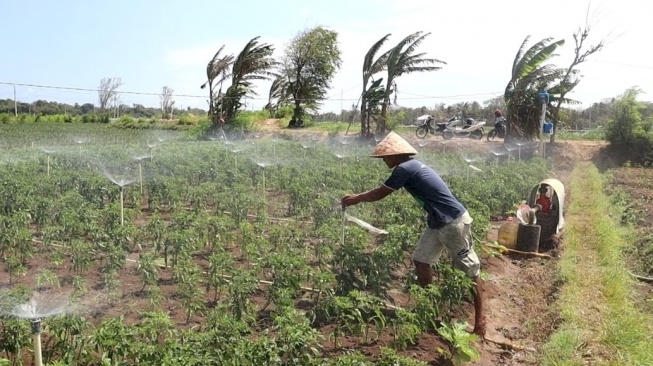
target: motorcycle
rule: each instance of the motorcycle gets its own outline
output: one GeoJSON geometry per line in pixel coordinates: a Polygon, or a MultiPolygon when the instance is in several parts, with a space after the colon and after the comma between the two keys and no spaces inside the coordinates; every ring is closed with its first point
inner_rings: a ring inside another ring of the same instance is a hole
{"type": "Polygon", "coordinates": [[[460,127],[456,125],[450,124],[446,126],[442,133],[442,137],[445,139],[450,139],[454,137],[467,137],[475,139],[482,139],[484,132],[483,126],[487,123],[484,121],[477,121],[472,118],[466,118],[464,126],[460,127]]]}
{"type": "Polygon", "coordinates": [[[488,141],[494,140],[496,137],[504,139],[507,131],[506,122],[505,118],[499,118],[495,123],[494,127],[495,128],[488,132],[487,138],[487,142],[488,141]]]}
{"type": "Polygon", "coordinates": [[[435,128],[431,125],[434,120],[433,116],[429,115],[426,115],[418,117],[417,121],[422,121],[421,125],[417,127],[416,132],[416,136],[422,139],[427,137],[429,133],[434,135],[441,134],[445,130],[448,125],[459,125],[462,121],[459,116],[455,116],[451,118],[445,122],[437,123],[435,128]]]}

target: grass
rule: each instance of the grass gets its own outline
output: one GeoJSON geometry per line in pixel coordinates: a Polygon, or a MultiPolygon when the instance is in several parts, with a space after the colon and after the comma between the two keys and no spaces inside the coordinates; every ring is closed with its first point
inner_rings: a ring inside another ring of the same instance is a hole
{"type": "Polygon", "coordinates": [[[355,134],[360,132],[360,122],[355,122],[350,125],[348,122],[310,122],[306,128],[307,130],[322,131],[326,132],[332,135],[337,134],[348,132],[348,134],[355,134]],[[350,129],[347,131],[348,127],[350,129]]]}
{"type": "Polygon", "coordinates": [[[570,190],[571,203],[568,209],[568,218],[565,230],[565,252],[559,263],[559,275],[565,284],[560,293],[559,302],[563,323],[543,347],[543,365],[583,365],[588,364],[623,365],[653,365],[652,333],[653,323],[651,316],[638,310],[634,301],[634,281],[629,275],[622,254],[625,247],[630,244],[632,236],[628,229],[616,223],[620,208],[611,206],[610,201],[605,199],[601,175],[593,165],[587,163],[577,165],[572,174],[570,190]]]}
{"type": "Polygon", "coordinates": [[[556,135],[556,139],[561,140],[578,140],[601,141],[606,141],[604,130],[602,129],[591,129],[593,130],[588,130],[580,132],[573,132],[565,130],[560,130],[556,135]]]}

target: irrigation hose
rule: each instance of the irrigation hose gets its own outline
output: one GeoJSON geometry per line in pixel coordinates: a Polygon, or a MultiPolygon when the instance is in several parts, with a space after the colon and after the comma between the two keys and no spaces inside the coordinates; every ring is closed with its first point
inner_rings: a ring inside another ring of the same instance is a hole
{"type": "Polygon", "coordinates": [[[345,243],[345,235],[346,215],[346,207],[343,203],[342,207],[341,234],[341,247],[344,247],[345,243]]]}
{"type": "Polygon", "coordinates": [[[548,258],[552,259],[554,257],[553,256],[546,254],[535,252],[529,252],[521,251],[505,247],[505,246],[501,245],[497,245],[484,243],[483,245],[491,248],[496,249],[501,253],[504,254],[508,252],[513,253],[519,254],[528,255],[544,258],[548,258]]]}
{"type": "Polygon", "coordinates": [[[653,282],[653,278],[649,277],[646,277],[638,275],[635,274],[630,271],[628,271],[629,274],[635,278],[641,281],[648,282],[653,282]]]}

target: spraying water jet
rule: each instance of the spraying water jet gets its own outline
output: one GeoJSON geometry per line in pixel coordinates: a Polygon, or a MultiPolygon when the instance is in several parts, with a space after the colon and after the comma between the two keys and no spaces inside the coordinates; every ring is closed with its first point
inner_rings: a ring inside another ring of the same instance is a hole
{"type": "Polygon", "coordinates": [[[31,326],[32,340],[34,351],[34,365],[39,366],[43,366],[42,359],[41,339],[42,327],[42,321],[45,318],[72,312],[74,308],[66,296],[60,295],[46,294],[34,292],[31,298],[27,302],[19,304],[4,312],[8,315],[14,316],[18,318],[30,320],[31,326]]]}
{"type": "Polygon", "coordinates": [[[120,199],[121,221],[121,226],[124,226],[124,188],[129,185],[137,181],[134,179],[116,178],[105,169],[103,169],[103,175],[109,179],[113,183],[120,187],[120,199]]]}

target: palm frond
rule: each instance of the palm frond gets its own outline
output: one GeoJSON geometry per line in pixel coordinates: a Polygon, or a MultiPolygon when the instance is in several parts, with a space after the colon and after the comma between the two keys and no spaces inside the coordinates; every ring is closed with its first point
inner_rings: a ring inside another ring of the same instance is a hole
{"type": "MultiPolygon", "coordinates": [[[[372,75],[377,72],[382,71],[377,69],[383,64],[379,62],[380,58],[375,61],[374,58],[379,50],[383,45],[388,40],[391,35],[390,32],[376,42],[372,46],[365,55],[363,65],[363,73],[364,79],[372,75]]],[[[387,59],[388,52],[384,53],[385,59],[387,59]]]]}

